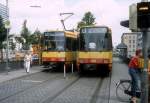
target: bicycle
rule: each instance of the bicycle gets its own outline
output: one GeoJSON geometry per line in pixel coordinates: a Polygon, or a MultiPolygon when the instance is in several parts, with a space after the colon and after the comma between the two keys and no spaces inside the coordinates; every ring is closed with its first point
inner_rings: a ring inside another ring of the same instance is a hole
{"type": "MultiPolygon", "coordinates": [[[[129,103],[130,102],[132,93],[131,92],[131,80],[121,80],[117,83],[116,84],[116,95],[118,100],[122,102],[128,102],[129,103]]],[[[140,90],[140,88],[138,92],[137,90],[136,97],[139,98],[140,98],[141,93],[140,90]]]]}

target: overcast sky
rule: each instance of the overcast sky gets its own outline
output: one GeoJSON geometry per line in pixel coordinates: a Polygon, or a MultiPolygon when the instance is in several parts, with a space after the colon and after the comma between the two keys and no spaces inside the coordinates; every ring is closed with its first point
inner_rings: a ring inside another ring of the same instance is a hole
{"type": "MultiPolygon", "coordinates": [[[[27,25],[30,31],[32,31],[32,32],[37,28],[41,31],[57,29],[62,29],[62,26],[60,22],[61,16],[60,18],[59,13],[66,12],[72,12],[75,14],[71,17],[65,22],[67,29],[71,29],[76,27],[77,22],[79,22],[83,16],[85,12],[91,11],[94,15],[95,16],[97,25],[103,25],[110,26],[108,27],[112,28],[113,42],[115,45],[120,42],[120,38],[123,32],[128,32],[130,31],[126,28],[120,26],[120,21],[128,19],[129,13],[129,7],[132,3],[136,3],[141,1],[139,0],[8,0],[9,2],[10,15],[11,27],[11,33],[19,34],[21,30],[23,22],[26,18],[27,22],[27,25]],[[40,8],[31,8],[32,5],[39,5],[42,7],[40,8]]],[[[0,4],[1,3],[5,4],[5,0],[0,0],[0,4]]]]}

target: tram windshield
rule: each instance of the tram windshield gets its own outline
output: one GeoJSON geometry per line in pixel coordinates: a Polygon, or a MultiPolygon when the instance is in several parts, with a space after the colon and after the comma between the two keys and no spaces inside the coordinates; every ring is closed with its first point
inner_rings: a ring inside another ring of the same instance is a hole
{"type": "Polygon", "coordinates": [[[64,51],[65,49],[64,50],[65,46],[65,41],[64,32],[45,32],[44,35],[44,47],[46,48],[43,48],[47,51],[64,51]]]}
{"type": "Polygon", "coordinates": [[[93,28],[95,27],[91,28],[92,27],[88,28],[82,28],[80,32],[80,40],[79,38],[80,42],[80,50],[96,51],[100,51],[105,49],[106,50],[107,46],[106,48],[107,43],[106,45],[107,41],[106,43],[107,39],[107,30],[108,32],[107,28],[97,28],[99,27],[93,28]]]}

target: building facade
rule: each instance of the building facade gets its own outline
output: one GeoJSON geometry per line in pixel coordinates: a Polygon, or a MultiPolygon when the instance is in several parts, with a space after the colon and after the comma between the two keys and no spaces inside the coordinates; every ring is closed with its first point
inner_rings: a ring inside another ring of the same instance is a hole
{"type": "Polygon", "coordinates": [[[3,19],[3,23],[4,22],[8,20],[7,14],[7,10],[8,10],[6,6],[0,3],[0,15],[3,19]]]}
{"type": "MultiPolygon", "coordinates": [[[[18,40],[14,39],[17,37],[15,35],[11,35],[9,38],[9,46],[8,44],[9,48],[8,53],[10,61],[12,58],[15,58],[16,54],[17,53],[21,51],[22,49],[22,44],[16,41],[18,40]]],[[[3,57],[4,61],[6,58],[6,54],[7,52],[5,48],[3,50],[3,57]]],[[[6,45],[6,41],[5,41],[2,43],[6,45]]]]}
{"type": "Polygon", "coordinates": [[[138,47],[138,33],[124,33],[121,38],[122,39],[122,43],[124,43],[127,47],[127,58],[130,58],[135,55],[135,52],[138,47]]]}

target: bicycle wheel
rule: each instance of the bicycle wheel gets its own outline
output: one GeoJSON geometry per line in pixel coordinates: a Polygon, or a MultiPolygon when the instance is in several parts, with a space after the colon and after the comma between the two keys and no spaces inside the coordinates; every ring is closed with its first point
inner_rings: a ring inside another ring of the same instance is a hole
{"type": "Polygon", "coordinates": [[[125,93],[125,91],[131,91],[131,82],[129,81],[122,81],[121,83],[120,81],[116,88],[116,95],[118,100],[122,102],[129,102],[131,97],[129,94],[125,93]]]}

